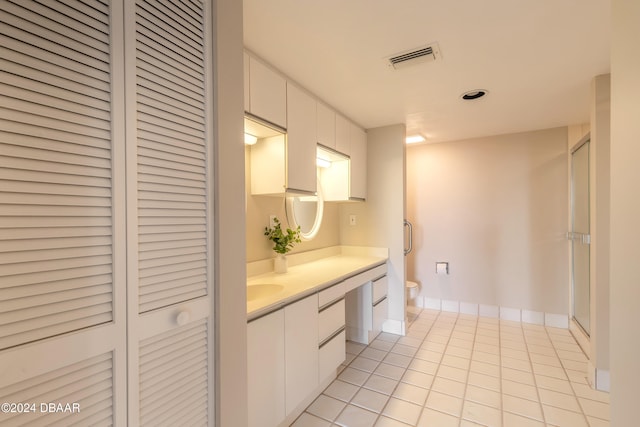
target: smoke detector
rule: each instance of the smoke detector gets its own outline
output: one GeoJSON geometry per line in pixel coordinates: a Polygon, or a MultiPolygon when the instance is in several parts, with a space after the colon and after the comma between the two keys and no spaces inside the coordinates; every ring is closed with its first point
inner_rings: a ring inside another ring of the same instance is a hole
{"type": "Polygon", "coordinates": [[[386,58],[389,67],[397,70],[398,69],[426,62],[434,61],[441,58],[439,47],[437,43],[432,43],[418,48],[398,53],[386,58]]]}

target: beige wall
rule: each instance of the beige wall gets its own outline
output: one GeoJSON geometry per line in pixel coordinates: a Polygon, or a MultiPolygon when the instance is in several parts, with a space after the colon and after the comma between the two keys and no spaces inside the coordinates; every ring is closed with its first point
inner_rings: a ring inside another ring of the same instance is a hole
{"type": "Polygon", "coordinates": [[[610,260],[610,323],[611,417],[611,427],[634,426],[638,424],[638,385],[640,381],[640,312],[638,308],[640,300],[640,197],[638,187],[640,183],[640,106],[640,56],[637,51],[640,38],[640,2],[633,0],[613,0],[612,5],[611,108],[611,188],[610,211],[611,219],[610,260]]]}
{"type": "Polygon", "coordinates": [[[433,298],[499,306],[568,315],[568,288],[569,260],[565,235],[567,231],[567,128],[545,130],[438,144],[407,147],[407,191],[408,219],[414,223],[414,251],[408,258],[407,277],[422,284],[421,295],[433,298]],[[450,275],[435,275],[435,261],[449,261],[450,275]]]}
{"type": "Polygon", "coordinates": [[[340,237],[342,244],[348,245],[381,247],[389,249],[389,260],[388,267],[389,289],[388,293],[390,322],[385,326],[385,330],[400,333],[404,327],[405,313],[405,267],[403,227],[403,221],[405,213],[405,146],[404,142],[406,131],[404,124],[389,126],[367,130],[367,200],[363,203],[344,204],[340,206],[340,237]],[[357,223],[354,227],[349,224],[349,218],[351,214],[356,215],[357,223]]]}
{"type": "MultiPolygon", "coordinates": [[[[245,147],[245,184],[246,206],[246,249],[247,263],[274,257],[273,245],[264,235],[264,228],[269,225],[270,215],[276,215],[285,226],[289,226],[286,221],[285,204],[284,196],[280,197],[266,196],[252,196],[250,189],[251,178],[250,157],[250,147],[245,147]]],[[[290,253],[294,253],[340,245],[339,235],[338,202],[325,202],[323,218],[320,230],[314,239],[297,244],[290,253]]]]}

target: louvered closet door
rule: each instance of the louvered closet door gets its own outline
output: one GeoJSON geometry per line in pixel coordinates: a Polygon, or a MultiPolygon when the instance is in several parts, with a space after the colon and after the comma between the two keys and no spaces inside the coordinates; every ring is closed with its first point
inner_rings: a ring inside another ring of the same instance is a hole
{"type": "Polygon", "coordinates": [[[135,20],[135,41],[129,40],[127,62],[136,78],[129,90],[136,113],[135,129],[130,129],[137,142],[128,153],[138,184],[130,189],[130,206],[137,206],[134,220],[137,225],[135,236],[130,236],[129,261],[137,255],[137,268],[130,270],[129,282],[138,284],[130,289],[130,374],[130,400],[130,423],[150,426],[205,425],[214,421],[209,405],[212,395],[211,344],[212,330],[210,317],[212,272],[212,236],[208,223],[211,219],[211,143],[209,123],[211,117],[208,76],[210,47],[207,42],[209,7],[200,0],[136,0],[126,15],[135,20]]]}
{"type": "Polygon", "coordinates": [[[0,0],[0,403],[28,404],[29,413],[23,413],[25,406],[13,406],[14,412],[0,411],[0,425],[109,425],[126,423],[125,227],[124,154],[124,120],[118,112],[124,109],[123,99],[113,95],[116,82],[123,79],[123,61],[116,58],[111,48],[122,44],[122,7],[111,7],[107,1],[58,1],[0,0]],[[52,413],[46,403],[77,404],[78,411],[52,413]]]}

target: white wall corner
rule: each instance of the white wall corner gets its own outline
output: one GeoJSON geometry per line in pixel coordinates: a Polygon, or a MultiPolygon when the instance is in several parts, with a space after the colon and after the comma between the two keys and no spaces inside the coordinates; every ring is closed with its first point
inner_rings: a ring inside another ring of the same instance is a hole
{"type": "Polygon", "coordinates": [[[481,317],[498,318],[499,318],[500,310],[498,306],[492,305],[488,305],[480,304],[479,307],[479,314],[481,317]]]}
{"type": "Polygon", "coordinates": [[[442,307],[441,306],[441,300],[427,297],[424,297],[424,308],[429,309],[431,309],[440,311],[442,307]]]}
{"type": "Polygon", "coordinates": [[[544,325],[545,321],[545,317],[543,312],[534,311],[528,310],[522,310],[522,322],[524,323],[540,325],[544,325]]]}
{"type": "Polygon", "coordinates": [[[460,308],[459,305],[459,301],[447,300],[443,300],[441,301],[442,307],[442,311],[446,312],[450,312],[459,313],[460,308]]]}
{"type": "Polygon", "coordinates": [[[521,322],[521,311],[520,309],[504,307],[500,307],[499,310],[500,319],[510,321],[521,322]]]}
{"type": "Polygon", "coordinates": [[[568,315],[560,314],[545,313],[545,326],[555,327],[559,328],[568,329],[569,327],[569,320],[568,315]]]}
{"type": "Polygon", "coordinates": [[[464,302],[460,302],[460,313],[466,314],[473,315],[477,316],[479,313],[479,305],[477,304],[464,302]]]}

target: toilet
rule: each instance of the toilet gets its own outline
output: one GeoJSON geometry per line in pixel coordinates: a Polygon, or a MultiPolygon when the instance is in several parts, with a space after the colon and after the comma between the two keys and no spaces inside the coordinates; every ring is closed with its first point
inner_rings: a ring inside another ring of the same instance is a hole
{"type": "Polygon", "coordinates": [[[407,305],[408,305],[410,300],[412,300],[417,296],[418,292],[418,283],[411,281],[407,280],[405,283],[407,305]]]}

